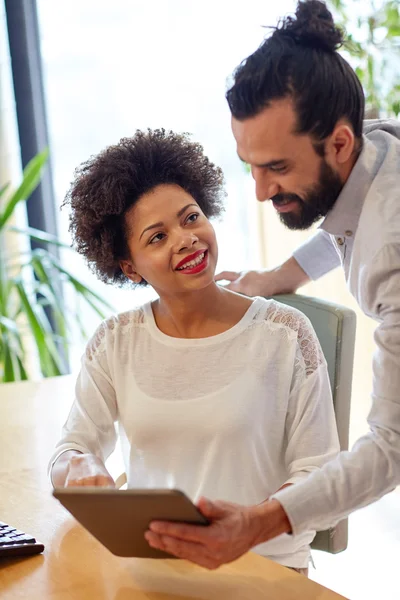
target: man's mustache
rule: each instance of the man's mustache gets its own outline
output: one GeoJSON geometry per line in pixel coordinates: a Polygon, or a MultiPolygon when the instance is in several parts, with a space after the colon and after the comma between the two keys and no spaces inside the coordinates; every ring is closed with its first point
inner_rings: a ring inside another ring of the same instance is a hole
{"type": "Polygon", "coordinates": [[[273,204],[280,205],[287,204],[294,201],[301,203],[303,202],[301,198],[298,195],[294,194],[278,194],[274,196],[269,199],[275,203],[273,204]]]}

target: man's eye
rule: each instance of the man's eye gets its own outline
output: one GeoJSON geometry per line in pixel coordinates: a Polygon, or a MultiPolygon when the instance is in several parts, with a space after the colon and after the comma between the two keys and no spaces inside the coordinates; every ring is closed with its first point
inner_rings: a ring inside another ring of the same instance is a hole
{"type": "Polygon", "coordinates": [[[159,233],[154,236],[153,236],[149,242],[150,244],[157,243],[162,240],[165,236],[165,234],[161,233],[159,233]]]}
{"type": "Polygon", "coordinates": [[[287,171],[287,167],[285,166],[281,166],[283,167],[269,167],[271,168],[269,169],[275,173],[281,173],[281,174],[287,171]]]}

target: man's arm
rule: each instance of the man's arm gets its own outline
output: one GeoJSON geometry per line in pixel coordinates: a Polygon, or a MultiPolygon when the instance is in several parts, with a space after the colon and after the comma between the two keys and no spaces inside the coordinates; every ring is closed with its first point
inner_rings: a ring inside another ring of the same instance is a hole
{"type": "Polygon", "coordinates": [[[306,480],[273,495],[283,506],[295,534],[310,529],[322,530],[335,524],[355,510],[374,502],[400,484],[400,293],[400,245],[390,244],[381,250],[371,265],[365,267],[363,277],[363,300],[371,311],[379,315],[382,320],[375,333],[376,349],[373,361],[373,383],[372,408],[368,417],[370,432],[359,439],[350,452],[343,452],[335,459],[324,466],[319,472],[313,473],[306,480]]]}
{"type": "Polygon", "coordinates": [[[340,256],[329,234],[323,230],[319,230],[318,232],[306,241],[294,251],[293,256],[307,275],[310,280],[316,280],[342,264],[340,256]]]}
{"type": "Polygon", "coordinates": [[[319,232],[294,252],[293,256],[281,265],[272,270],[245,271],[241,272],[229,271],[223,271],[216,276],[216,281],[227,280],[231,282],[226,286],[230,290],[250,296],[271,296],[284,293],[293,293],[299,288],[313,279],[317,279],[334,268],[340,265],[340,258],[327,233],[323,231],[319,232]]]}
{"type": "Polygon", "coordinates": [[[244,294],[250,297],[257,296],[263,296],[267,297],[282,293],[293,293],[300,287],[310,281],[308,276],[292,256],[287,261],[278,267],[272,270],[244,271],[243,272],[225,271],[218,274],[214,280],[219,281],[226,280],[232,282],[226,285],[226,288],[238,293],[244,294]]]}

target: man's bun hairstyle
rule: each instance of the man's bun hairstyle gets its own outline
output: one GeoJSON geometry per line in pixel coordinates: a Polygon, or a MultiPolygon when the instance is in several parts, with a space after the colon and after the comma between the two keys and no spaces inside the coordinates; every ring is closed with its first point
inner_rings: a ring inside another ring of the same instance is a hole
{"type": "Polygon", "coordinates": [[[299,2],[295,14],[295,18],[290,16],[286,17],[276,29],[273,36],[285,35],[291,37],[296,44],[315,49],[319,49],[328,52],[333,52],[339,49],[344,43],[344,35],[342,30],[335,25],[332,15],[324,3],[317,0],[309,0],[304,2],[299,2]]]}
{"type": "Polygon", "coordinates": [[[364,94],[361,84],[352,68],[337,51],[345,41],[343,32],[334,22],[332,15],[324,2],[317,0],[305,0],[299,2],[294,16],[288,16],[282,19],[271,35],[265,39],[258,49],[241,63],[234,72],[234,83],[227,92],[226,97],[233,117],[241,121],[257,115],[274,101],[288,98],[292,100],[297,116],[296,134],[310,134],[314,139],[318,148],[323,152],[323,140],[331,134],[340,119],[347,121],[352,128],[360,148],[364,115],[364,94]]]}

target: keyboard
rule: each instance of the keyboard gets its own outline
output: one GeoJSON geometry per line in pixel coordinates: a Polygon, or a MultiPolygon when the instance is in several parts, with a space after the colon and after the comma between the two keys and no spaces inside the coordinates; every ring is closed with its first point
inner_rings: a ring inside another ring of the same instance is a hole
{"type": "Polygon", "coordinates": [[[31,555],[41,553],[44,549],[44,544],[38,543],[34,537],[5,523],[0,520],[0,558],[7,557],[31,555]]]}

